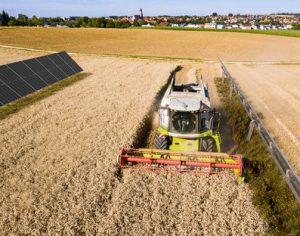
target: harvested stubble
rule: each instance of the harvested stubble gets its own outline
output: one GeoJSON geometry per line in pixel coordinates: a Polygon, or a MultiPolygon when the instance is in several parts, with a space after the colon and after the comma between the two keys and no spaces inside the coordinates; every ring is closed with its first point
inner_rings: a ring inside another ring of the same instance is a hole
{"type": "Polygon", "coordinates": [[[92,76],[69,87],[46,99],[15,114],[0,122],[0,174],[0,228],[3,234],[27,234],[38,235],[42,233],[49,234],[109,234],[108,224],[118,228],[118,234],[126,231],[130,232],[138,226],[146,232],[161,234],[165,232],[178,233],[190,232],[205,233],[220,232],[228,235],[236,230],[224,225],[233,223],[241,233],[254,232],[265,232],[264,224],[251,203],[251,195],[246,185],[239,186],[226,178],[207,178],[188,175],[175,177],[145,173],[124,173],[124,178],[119,179],[116,175],[115,158],[120,146],[127,146],[137,140],[135,136],[143,125],[143,119],[149,111],[157,91],[165,84],[170,73],[176,65],[133,60],[87,57],[77,57],[77,61],[88,72],[93,72],[92,76]],[[139,216],[145,202],[150,201],[150,195],[154,206],[150,219],[147,215],[138,220],[129,221],[132,215],[139,216]],[[137,207],[120,204],[124,197],[124,203],[132,201],[137,207]],[[198,219],[209,219],[206,223],[199,223],[198,219]],[[155,220],[161,218],[157,227],[155,220]],[[203,205],[198,206],[199,201],[203,201],[203,205]],[[188,209],[179,214],[184,207],[188,209]],[[180,224],[179,218],[185,219],[180,224]],[[185,197],[192,201],[184,201],[185,197]],[[153,218],[152,222],[146,221],[153,218]],[[191,226],[188,222],[194,222],[191,226]],[[221,231],[225,226],[226,230],[221,231]]]}
{"type": "Polygon", "coordinates": [[[109,201],[111,193],[118,180],[115,175],[115,160],[116,154],[121,146],[126,146],[133,142],[134,136],[143,118],[150,108],[156,93],[166,81],[174,65],[110,59],[95,59],[83,58],[81,64],[87,72],[91,70],[94,74],[85,80],[78,83],[1,121],[0,126],[0,165],[1,169],[0,214],[0,228],[6,233],[38,234],[40,232],[46,232],[52,235],[59,232],[66,233],[94,232],[98,225],[99,220],[107,209],[106,205],[109,201]]]}
{"type": "Polygon", "coordinates": [[[6,48],[0,48],[0,65],[5,64],[11,63],[39,56],[44,55],[49,53],[39,52],[34,52],[22,50],[18,50],[6,48]]]}
{"type": "Polygon", "coordinates": [[[185,174],[181,175],[145,172],[134,172],[126,171],[123,177],[123,181],[117,187],[113,195],[109,208],[108,214],[100,229],[103,234],[114,235],[228,235],[261,235],[265,233],[266,227],[256,210],[251,203],[251,193],[245,184],[239,185],[236,181],[234,176],[202,176],[190,174],[185,174]]]}

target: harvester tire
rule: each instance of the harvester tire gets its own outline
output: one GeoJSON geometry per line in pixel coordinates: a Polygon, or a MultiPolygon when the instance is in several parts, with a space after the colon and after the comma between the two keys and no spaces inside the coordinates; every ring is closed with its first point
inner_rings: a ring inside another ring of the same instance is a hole
{"type": "Polygon", "coordinates": [[[200,147],[200,151],[205,152],[213,152],[214,150],[215,145],[215,141],[211,138],[210,137],[208,138],[203,138],[199,141],[201,142],[200,147]]]}
{"type": "Polygon", "coordinates": [[[155,137],[155,148],[165,150],[167,150],[169,145],[168,142],[168,138],[166,137],[161,138],[159,134],[157,133],[155,137]]]}

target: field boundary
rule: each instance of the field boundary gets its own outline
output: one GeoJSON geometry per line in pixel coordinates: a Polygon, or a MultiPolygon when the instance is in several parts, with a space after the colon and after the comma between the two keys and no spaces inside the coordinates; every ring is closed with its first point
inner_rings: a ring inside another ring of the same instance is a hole
{"type": "Polygon", "coordinates": [[[251,121],[250,124],[249,131],[247,139],[251,139],[254,127],[265,144],[273,159],[284,178],[295,197],[300,204],[300,180],[294,170],[290,165],[287,159],[281,150],[278,145],[274,140],[269,132],[255,111],[251,106],[247,100],[245,96],[241,91],[233,78],[227,69],[222,61],[220,60],[222,72],[222,76],[223,80],[227,79],[230,86],[230,95],[234,91],[238,97],[244,109],[247,113],[251,121]]]}

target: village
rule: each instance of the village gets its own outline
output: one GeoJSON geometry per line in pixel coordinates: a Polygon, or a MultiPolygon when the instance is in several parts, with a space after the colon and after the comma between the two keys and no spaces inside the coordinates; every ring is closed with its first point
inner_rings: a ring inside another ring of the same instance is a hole
{"type": "Polygon", "coordinates": [[[230,13],[226,15],[220,15],[215,12],[207,16],[170,16],[166,15],[160,16],[144,16],[143,10],[139,8],[139,14],[128,16],[89,17],[85,16],[55,17],[39,17],[35,16],[29,17],[23,14],[19,14],[15,17],[3,12],[2,15],[7,14],[7,26],[30,26],[53,27],[83,27],[106,28],[118,28],[141,27],[145,28],[150,27],[160,27],[200,29],[218,29],[222,30],[226,29],[249,30],[300,30],[300,14],[291,14],[285,13],[261,15],[245,14],[234,14],[230,13]]]}
{"type": "Polygon", "coordinates": [[[176,27],[195,28],[218,29],[231,29],[254,30],[271,30],[269,29],[278,30],[299,29],[300,19],[300,15],[298,14],[293,15],[289,14],[282,14],[260,15],[239,15],[241,14],[234,15],[230,13],[227,15],[219,15],[216,13],[211,14],[213,15],[203,17],[195,16],[169,16],[147,17],[143,17],[142,9],[140,9],[141,14],[130,17],[126,17],[115,19],[123,21],[127,20],[133,23],[140,20],[143,21],[142,27],[152,27],[156,26],[161,27],[176,27]]]}

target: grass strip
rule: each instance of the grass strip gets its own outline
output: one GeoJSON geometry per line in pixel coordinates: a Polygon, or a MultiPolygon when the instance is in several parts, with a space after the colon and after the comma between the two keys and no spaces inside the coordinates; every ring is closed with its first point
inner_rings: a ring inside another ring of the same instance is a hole
{"type": "Polygon", "coordinates": [[[215,29],[199,28],[195,28],[177,27],[132,27],[128,29],[143,29],[162,30],[181,31],[196,31],[215,32],[228,32],[247,33],[261,34],[268,35],[284,36],[289,37],[300,37],[300,30],[252,30],[232,29],[215,29]]]}
{"type": "Polygon", "coordinates": [[[242,154],[245,158],[244,163],[246,181],[254,193],[253,200],[254,204],[260,209],[262,214],[270,226],[270,235],[300,235],[300,206],[293,195],[263,142],[256,130],[249,142],[246,138],[249,128],[250,120],[242,105],[238,99],[234,96],[230,98],[229,86],[227,82],[222,82],[222,79],[218,78],[215,81],[222,104],[227,113],[229,123],[233,131],[233,139],[239,146],[238,153],[242,154]]]}
{"type": "Polygon", "coordinates": [[[58,91],[83,79],[89,76],[91,74],[89,73],[80,73],[75,75],[74,75],[67,78],[63,80],[57,82],[53,84],[35,92],[17,100],[1,107],[0,108],[0,120],[4,119],[8,116],[14,113],[16,113],[28,106],[33,104],[52,95],[58,91]]]}
{"type": "MultiPolygon", "coordinates": [[[[141,55],[127,54],[126,54],[98,54],[102,56],[114,57],[125,58],[140,59],[144,59],[149,60],[147,59],[154,60],[163,60],[176,61],[180,60],[185,61],[202,62],[203,62],[203,60],[198,58],[184,57],[179,57],[161,56],[141,55]]],[[[92,55],[96,55],[94,54],[89,54],[92,55]]]]}

